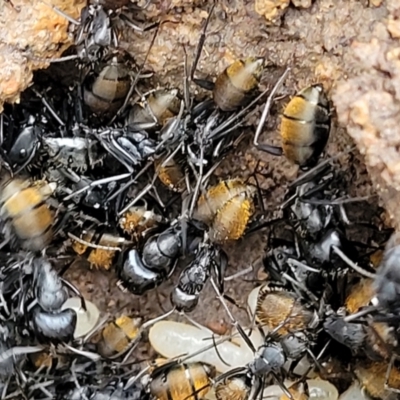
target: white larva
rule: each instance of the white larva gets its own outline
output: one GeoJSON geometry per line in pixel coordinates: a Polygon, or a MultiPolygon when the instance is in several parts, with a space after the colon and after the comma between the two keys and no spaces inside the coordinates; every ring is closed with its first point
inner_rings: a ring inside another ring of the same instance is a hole
{"type": "Polygon", "coordinates": [[[248,312],[251,318],[252,317],[253,317],[255,313],[257,302],[257,301],[259,294],[260,291],[263,286],[260,286],[253,289],[248,296],[247,307],[248,305],[248,312]]]}
{"type": "Polygon", "coordinates": [[[336,387],[329,382],[324,380],[315,379],[307,380],[309,391],[310,399],[317,400],[337,400],[339,395],[336,387]]]}
{"type": "MultiPolygon", "coordinates": [[[[194,326],[182,323],[171,321],[161,321],[154,324],[149,332],[149,340],[151,345],[157,353],[167,358],[173,358],[190,354],[213,345],[212,334],[206,328],[203,330],[194,326]]],[[[198,361],[214,365],[219,372],[223,373],[237,367],[242,367],[254,359],[254,354],[240,336],[233,341],[225,341],[217,345],[218,352],[215,348],[209,349],[197,355],[190,358],[191,361],[198,361]]],[[[250,338],[256,349],[262,344],[262,336],[257,330],[253,330],[250,338]]],[[[214,335],[215,341],[221,340],[222,336],[214,335]]]]}
{"type": "Polygon", "coordinates": [[[100,312],[96,305],[89,301],[85,300],[87,310],[82,309],[80,297],[73,297],[66,300],[66,301],[62,306],[62,310],[69,308],[74,310],[77,315],[77,321],[74,333],[74,339],[80,338],[84,336],[94,328],[99,320],[100,312]]]}
{"type": "MultiPolygon", "coordinates": [[[[284,393],[280,387],[279,385],[270,385],[265,388],[263,392],[263,399],[268,400],[280,400],[284,393]]],[[[284,383],[286,387],[290,387],[290,386],[292,382],[286,381],[284,383]]]]}
{"type": "MultiPolygon", "coordinates": [[[[336,387],[329,382],[324,380],[316,379],[311,379],[306,381],[308,386],[310,400],[338,400],[339,395],[336,387]]],[[[277,385],[272,385],[264,389],[263,395],[263,399],[268,400],[279,400],[285,395],[281,388],[277,385]]],[[[290,382],[285,382],[286,387],[290,387],[290,382]]]]}
{"type": "Polygon", "coordinates": [[[344,393],[343,392],[339,398],[339,400],[369,400],[371,399],[360,386],[357,382],[356,382],[351,385],[349,389],[347,389],[344,393]]]}
{"type": "MultiPolygon", "coordinates": [[[[263,285],[253,289],[248,296],[247,305],[247,309],[250,319],[254,320],[256,309],[257,303],[260,291],[263,287],[263,285]]],[[[267,327],[265,325],[260,327],[263,331],[265,335],[268,335],[269,331],[267,327]]]]}

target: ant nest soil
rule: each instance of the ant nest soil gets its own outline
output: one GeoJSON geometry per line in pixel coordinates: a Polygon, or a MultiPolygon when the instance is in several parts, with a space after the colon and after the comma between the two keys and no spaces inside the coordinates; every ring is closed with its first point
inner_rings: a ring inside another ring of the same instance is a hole
{"type": "Polygon", "coordinates": [[[52,6],[57,7],[68,15],[75,19],[79,18],[80,12],[86,0],[53,0],[49,1],[31,0],[2,0],[0,6],[0,112],[4,102],[14,103],[19,102],[20,94],[32,83],[33,71],[50,65],[43,60],[59,57],[72,43],[68,35],[69,21],[54,12],[52,6]]]}

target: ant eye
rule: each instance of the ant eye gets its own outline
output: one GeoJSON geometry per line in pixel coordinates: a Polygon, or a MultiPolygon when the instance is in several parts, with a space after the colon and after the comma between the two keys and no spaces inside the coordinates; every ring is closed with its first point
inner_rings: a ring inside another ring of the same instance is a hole
{"type": "Polygon", "coordinates": [[[21,158],[25,158],[26,154],[27,154],[26,149],[21,149],[20,152],[20,156],[21,158]]]}
{"type": "Polygon", "coordinates": [[[277,258],[278,260],[282,260],[283,259],[283,255],[280,253],[278,253],[277,258]]]}

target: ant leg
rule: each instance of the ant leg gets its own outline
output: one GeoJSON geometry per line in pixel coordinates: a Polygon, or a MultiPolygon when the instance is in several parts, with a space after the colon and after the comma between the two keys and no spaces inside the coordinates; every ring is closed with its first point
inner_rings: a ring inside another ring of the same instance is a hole
{"type": "Polygon", "coordinates": [[[343,204],[340,204],[339,207],[340,216],[342,220],[345,225],[351,225],[351,221],[349,219],[347,215],[347,213],[345,209],[343,204]]]}
{"type": "Polygon", "coordinates": [[[88,342],[93,336],[95,334],[110,320],[110,315],[107,315],[99,321],[86,335],[81,340],[81,344],[84,344],[88,342]]]}
{"type": "Polygon", "coordinates": [[[4,115],[2,112],[0,115],[0,145],[2,146],[4,142],[4,115]]]}
{"type": "Polygon", "coordinates": [[[282,277],[290,282],[294,285],[294,289],[296,287],[304,292],[308,295],[310,299],[314,304],[314,305],[318,305],[318,297],[313,294],[312,292],[307,289],[305,285],[302,284],[295,279],[290,276],[286,273],[284,273],[283,272],[282,277]]]}
{"type": "Polygon", "coordinates": [[[85,357],[95,362],[99,361],[101,358],[102,357],[98,354],[93,352],[76,349],[76,348],[66,343],[63,343],[63,347],[64,347],[72,353],[85,357]]]}
{"type": "Polygon", "coordinates": [[[221,249],[215,249],[214,247],[213,251],[212,260],[212,264],[219,288],[220,292],[224,294],[225,275],[228,265],[228,257],[226,253],[221,249]]]}
{"type": "Polygon", "coordinates": [[[76,286],[71,283],[65,279],[64,278],[60,278],[64,285],[66,286],[72,291],[80,298],[81,302],[81,307],[86,313],[87,311],[87,309],[86,302],[83,296],[76,286]]]}
{"type": "Polygon", "coordinates": [[[64,197],[63,201],[67,201],[76,196],[87,191],[88,190],[101,185],[125,179],[131,176],[132,174],[131,172],[127,172],[127,173],[111,177],[101,179],[94,181],[82,188],[72,193],[65,197],[64,197]]]}
{"type": "Polygon", "coordinates": [[[374,279],[376,275],[377,274],[373,273],[367,271],[360,267],[349,258],[336,246],[332,246],[332,250],[350,267],[360,274],[361,275],[368,278],[374,279]]]}
{"type": "Polygon", "coordinates": [[[213,278],[211,276],[210,280],[216,294],[228,315],[233,325],[237,330],[240,335],[243,339],[244,341],[253,353],[256,353],[256,349],[250,339],[236,319],[234,317],[230,311],[227,305],[225,300],[221,294],[213,278]]]}
{"type": "Polygon", "coordinates": [[[190,178],[187,167],[185,170],[185,183],[187,194],[190,195],[192,193],[192,189],[190,183],[190,178]]]}
{"type": "Polygon", "coordinates": [[[210,133],[210,138],[216,140],[224,136],[231,131],[235,129],[241,125],[243,121],[239,122],[224,132],[224,129],[228,128],[234,122],[239,119],[243,115],[259,101],[268,91],[268,88],[261,93],[252,101],[244,108],[238,113],[233,115],[212,131],[210,133]]]}
{"type": "Polygon", "coordinates": [[[271,371],[271,373],[275,381],[283,392],[284,392],[287,397],[292,400],[295,400],[291,393],[290,393],[288,389],[285,385],[286,384],[282,383],[278,377],[275,372],[271,371]]]}
{"type": "Polygon", "coordinates": [[[136,183],[138,178],[142,175],[150,168],[153,163],[150,161],[143,167],[141,171],[138,172],[135,176],[135,178],[133,178],[122,186],[114,193],[110,196],[106,198],[105,203],[107,203],[111,201],[116,198],[120,194],[126,190],[134,183],[136,183]]]}
{"type": "Polygon", "coordinates": [[[127,352],[122,361],[118,365],[122,366],[122,365],[126,364],[127,361],[132,353],[132,352],[139,343],[139,339],[142,337],[143,333],[147,328],[164,319],[171,315],[175,310],[175,308],[171,309],[171,310],[160,316],[148,321],[141,326],[138,332],[136,337],[129,346],[128,348],[114,356],[110,357],[110,359],[115,359],[119,357],[127,352]]]}
{"type": "MultiPolygon", "coordinates": [[[[79,238],[71,233],[68,233],[68,236],[73,240],[85,246],[92,248],[104,250],[109,251],[119,251],[123,250],[120,247],[104,246],[93,243],[88,242],[79,238]]],[[[122,246],[124,244],[129,244],[132,242],[127,241],[125,239],[121,242],[122,246]]]]}
{"type": "Polygon", "coordinates": [[[183,146],[183,143],[181,143],[165,160],[161,163],[159,169],[158,167],[157,172],[162,167],[166,167],[168,164],[178,152],[183,146]]]}
{"type": "Polygon", "coordinates": [[[53,398],[54,396],[54,394],[53,394],[46,389],[46,386],[50,386],[54,384],[54,380],[49,380],[49,381],[38,383],[34,385],[33,385],[29,388],[29,392],[32,394],[34,391],[38,389],[49,398],[53,398]]]}
{"type": "Polygon", "coordinates": [[[246,275],[251,272],[253,272],[253,266],[251,266],[247,268],[229,276],[225,277],[224,276],[224,281],[230,281],[242,276],[246,275]]]}
{"type": "MultiPolygon", "coordinates": [[[[171,139],[175,144],[174,134],[179,127],[183,113],[184,109],[184,103],[185,102],[181,101],[180,110],[178,115],[170,119],[164,126],[160,131],[159,136],[161,139],[160,143],[155,147],[155,153],[165,148],[165,144],[171,139]]],[[[183,143],[180,143],[179,148],[183,148],[183,143]]]]}
{"type": "Polygon", "coordinates": [[[65,124],[50,105],[45,98],[40,92],[33,88],[33,92],[39,97],[43,104],[48,110],[51,114],[62,127],[65,127],[65,124]]]}
{"type": "Polygon", "coordinates": [[[191,324],[199,329],[204,331],[208,333],[212,336],[214,335],[214,332],[206,327],[197,322],[192,318],[190,316],[183,312],[180,312],[180,316],[181,315],[191,323],[189,324],[191,324]]]}
{"type": "Polygon", "coordinates": [[[4,282],[2,282],[0,288],[0,305],[4,310],[5,314],[8,316],[10,316],[10,311],[9,309],[6,301],[3,294],[3,288],[4,282]]]}
{"type": "Polygon", "coordinates": [[[293,270],[292,270],[294,273],[294,267],[296,267],[301,268],[305,270],[311,272],[318,273],[322,272],[319,269],[313,268],[295,259],[290,258],[286,261],[289,265],[289,266],[293,267],[293,270]]]}
{"type": "Polygon", "coordinates": [[[165,209],[166,207],[166,206],[162,200],[160,196],[156,187],[157,186],[153,186],[152,190],[152,194],[150,194],[157,202],[160,207],[165,209]]]}
{"type": "Polygon", "coordinates": [[[142,33],[153,29],[158,27],[160,24],[160,22],[157,22],[152,24],[148,26],[143,28],[136,24],[135,23],[132,19],[125,14],[120,14],[120,18],[131,28],[137,32],[142,33]]]}
{"type": "Polygon", "coordinates": [[[214,172],[219,166],[222,162],[222,160],[219,160],[215,162],[215,163],[208,171],[203,177],[202,182],[202,186],[204,187],[207,185],[208,181],[208,180],[214,172]]]}
{"type": "Polygon", "coordinates": [[[257,177],[257,172],[260,162],[260,160],[259,160],[256,165],[254,169],[252,174],[251,174],[248,179],[250,179],[251,176],[255,180],[257,192],[257,197],[259,205],[261,209],[261,214],[264,215],[266,210],[265,209],[263,200],[260,186],[259,181],[257,177]]]}
{"type": "Polygon", "coordinates": [[[187,54],[185,46],[183,44],[184,58],[184,74],[183,87],[184,101],[187,112],[190,112],[192,105],[191,98],[190,100],[189,80],[188,62],[187,58],[187,54]]]}
{"type": "Polygon", "coordinates": [[[327,170],[331,168],[330,162],[335,160],[339,158],[345,154],[353,152],[357,147],[353,146],[317,164],[317,165],[306,172],[299,177],[288,186],[289,189],[299,186],[303,184],[312,181],[316,177],[323,173],[327,170]]]}
{"type": "Polygon", "coordinates": [[[369,306],[371,307],[367,307],[356,313],[346,316],[343,320],[346,322],[350,322],[358,319],[359,318],[369,314],[378,310],[379,309],[375,306],[369,306]]]}
{"type": "Polygon", "coordinates": [[[193,214],[197,201],[203,176],[204,166],[203,160],[204,158],[204,149],[202,141],[201,140],[200,147],[200,163],[197,181],[194,192],[193,192],[190,206],[189,211],[189,217],[191,218],[193,214]]]}
{"type": "Polygon", "coordinates": [[[44,346],[38,345],[36,346],[16,346],[0,353],[0,362],[3,362],[10,358],[14,358],[18,356],[28,354],[40,352],[44,350],[44,346]]]}
{"type": "Polygon", "coordinates": [[[199,86],[209,90],[213,90],[214,83],[194,78],[195,70],[196,72],[197,67],[205,41],[206,37],[206,33],[215,5],[215,1],[210,9],[209,13],[206,20],[196,49],[195,58],[190,71],[190,80],[194,82],[199,85],[199,86]]]}
{"type": "Polygon", "coordinates": [[[128,172],[117,176],[100,179],[92,182],[86,186],[66,196],[63,200],[66,201],[77,195],[82,193],[94,187],[124,179],[128,178],[132,175],[133,171],[132,167],[121,157],[125,155],[128,160],[132,160],[129,154],[112,138],[111,139],[114,147],[109,146],[109,144],[102,138],[102,134],[98,135],[95,135],[99,140],[105,149],[113,156],[123,165],[127,168],[128,172]],[[119,150],[122,156],[116,151],[119,150]]]}
{"type": "MultiPolygon", "coordinates": [[[[8,156],[2,147],[1,148],[0,146],[1,165],[4,166],[4,167],[10,175],[10,179],[11,177],[12,179],[15,174],[12,170],[11,165],[11,161],[10,161],[8,156]]],[[[22,169],[25,168],[33,157],[31,156],[26,163],[25,162],[22,169]]],[[[36,150],[31,153],[36,154],[36,150]]],[[[22,168],[18,169],[21,170],[21,169],[22,168]]]]}
{"type": "Polygon", "coordinates": [[[182,244],[182,250],[183,256],[187,256],[188,244],[188,207],[190,199],[190,198],[189,194],[188,196],[183,196],[181,206],[180,220],[182,244]]]}
{"type": "MultiPolygon", "coordinates": [[[[379,196],[375,194],[373,195],[368,195],[366,196],[349,198],[345,197],[338,198],[335,200],[326,200],[310,199],[304,198],[304,197],[309,195],[308,191],[306,194],[300,197],[299,198],[301,202],[310,204],[315,205],[336,205],[341,206],[345,204],[359,202],[367,201],[372,198],[379,196]]],[[[342,216],[343,219],[348,220],[347,216],[342,216]]],[[[351,224],[350,222],[346,224],[351,224]]],[[[314,192],[314,190],[311,191],[314,192]]]]}
{"type": "Polygon", "coordinates": [[[287,67],[285,71],[279,79],[271,91],[269,95],[256,130],[253,142],[254,146],[259,149],[270,153],[274,155],[278,155],[278,156],[283,154],[282,148],[278,147],[261,144],[259,144],[258,140],[266,120],[270,111],[271,105],[277,91],[282,84],[291,69],[290,67],[287,67]]]}
{"type": "Polygon", "coordinates": [[[126,167],[127,170],[131,173],[133,172],[133,168],[131,166],[136,164],[138,160],[135,159],[121,144],[116,141],[115,135],[112,135],[110,131],[108,136],[109,142],[106,142],[102,137],[102,135],[98,136],[103,146],[111,154],[122,164],[126,167]]]}
{"type": "MultiPolygon", "coordinates": [[[[77,389],[81,389],[82,387],[79,383],[78,379],[77,378],[75,368],[76,364],[74,362],[71,366],[70,370],[73,382],[74,382],[75,386],[77,389]]],[[[89,400],[87,396],[83,393],[81,391],[81,395],[83,399],[84,400],[89,400]]]]}
{"type": "Polygon", "coordinates": [[[141,370],[138,374],[133,377],[129,378],[125,385],[123,389],[124,391],[127,390],[145,375],[148,371],[154,367],[154,365],[151,365],[151,364],[141,370]]]}
{"type": "Polygon", "coordinates": [[[42,3],[49,7],[56,13],[60,16],[64,17],[66,19],[71,23],[77,26],[79,26],[81,25],[79,21],[77,20],[76,20],[67,14],[65,13],[57,7],[51,4],[44,0],[40,0],[42,3]]]}
{"type": "Polygon", "coordinates": [[[392,392],[399,393],[400,393],[400,388],[396,388],[392,386],[390,386],[390,382],[389,384],[391,372],[394,366],[395,362],[399,359],[398,356],[394,355],[393,355],[388,366],[385,377],[385,389],[386,389],[392,392]]]}
{"type": "Polygon", "coordinates": [[[134,79],[126,96],[123,104],[109,123],[109,125],[113,123],[125,110],[128,104],[130,98],[133,93],[133,92],[140,77],[140,73],[141,73],[144,67],[154,43],[159,31],[160,26],[159,23],[151,41],[149,47],[142,64],[139,68],[139,69],[134,79]]]}
{"type": "Polygon", "coordinates": [[[284,221],[284,219],[282,218],[276,218],[278,219],[264,221],[266,220],[264,219],[260,221],[256,221],[255,223],[250,223],[249,227],[246,229],[245,236],[246,236],[264,228],[272,226],[280,222],[284,221]]]}
{"type": "MultiPolygon", "coordinates": [[[[327,373],[326,369],[319,363],[319,361],[322,357],[331,343],[332,339],[329,339],[320,352],[315,358],[315,356],[310,349],[307,348],[307,354],[309,354],[313,361],[315,365],[323,374],[327,373]]],[[[313,368],[314,367],[310,365],[299,380],[299,382],[300,382],[307,378],[307,376],[313,368]]]]}
{"type": "Polygon", "coordinates": [[[10,238],[9,238],[7,239],[6,239],[2,242],[0,244],[0,249],[1,249],[5,246],[10,242],[10,238]]]}
{"type": "MultiPolygon", "coordinates": [[[[214,349],[218,355],[218,351],[216,349],[219,345],[233,338],[234,336],[235,335],[231,335],[219,338],[218,340],[215,340],[215,334],[211,334],[213,335],[208,339],[213,339],[211,344],[203,347],[189,354],[184,355],[176,357],[178,361],[182,363],[188,360],[209,350],[210,350],[214,349]]],[[[241,370],[242,372],[242,370],[247,367],[239,367],[235,369],[237,369],[241,370]]],[[[226,373],[231,373],[231,371],[230,371],[226,373]]]]}
{"type": "Polygon", "coordinates": [[[19,13],[20,11],[21,13],[21,9],[20,7],[15,5],[12,0],[5,0],[6,3],[10,4],[10,5],[15,11],[19,13]]]}
{"type": "Polygon", "coordinates": [[[263,394],[265,387],[265,377],[258,377],[254,383],[253,384],[250,391],[248,400],[262,400],[263,398],[263,394]]]}
{"type": "Polygon", "coordinates": [[[120,211],[119,211],[117,215],[120,216],[126,212],[127,211],[134,205],[146,194],[151,190],[154,184],[154,180],[156,179],[153,179],[153,181],[145,186],[142,190],[135,198],[131,200],[131,202],[120,211]]]}
{"type": "MultiPolygon", "coordinates": [[[[230,132],[238,128],[243,122],[243,120],[237,123],[225,131],[224,129],[232,125],[232,123],[239,119],[262,98],[263,98],[269,89],[266,89],[258,95],[254,100],[239,112],[236,114],[234,114],[212,131],[210,133],[209,137],[215,140],[219,139],[225,136],[230,132]]],[[[248,113],[247,116],[248,116],[252,113],[248,113]]]]}

